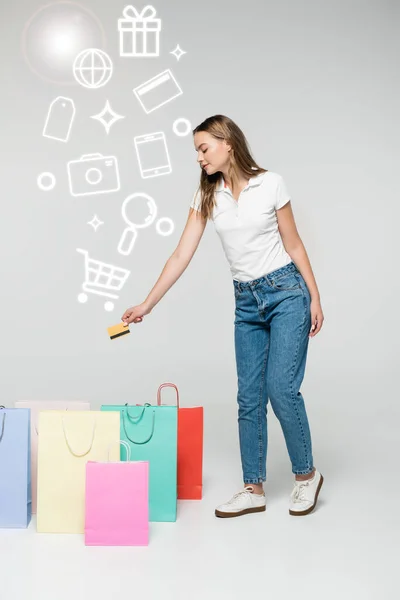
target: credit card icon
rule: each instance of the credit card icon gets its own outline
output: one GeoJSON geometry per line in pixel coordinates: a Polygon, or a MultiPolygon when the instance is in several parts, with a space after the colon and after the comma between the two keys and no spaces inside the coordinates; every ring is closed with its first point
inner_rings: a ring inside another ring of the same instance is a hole
{"type": "Polygon", "coordinates": [[[183,92],[169,68],[132,90],[146,113],[148,114],[159,108],[179,96],[183,94],[183,92]]]}

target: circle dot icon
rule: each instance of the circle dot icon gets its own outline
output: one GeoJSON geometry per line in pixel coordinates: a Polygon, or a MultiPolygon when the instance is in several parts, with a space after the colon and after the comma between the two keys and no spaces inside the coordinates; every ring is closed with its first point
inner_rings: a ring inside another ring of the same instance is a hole
{"type": "Polygon", "coordinates": [[[43,172],[38,176],[37,181],[38,186],[41,190],[46,191],[52,190],[55,186],[56,182],[55,176],[50,172],[43,172]]]}
{"type": "Polygon", "coordinates": [[[184,118],[179,118],[174,121],[173,126],[173,131],[177,136],[181,137],[189,135],[191,131],[191,124],[189,120],[184,118]],[[183,130],[179,129],[178,128],[183,124],[185,128],[183,130]]]}
{"type": "Polygon", "coordinates": [[[167,236],[171,235],[174,230],[174,225],[173,220],[167,217],[163,217],[165,218],[160,218],[156,223],[156,230],[158,234],[163,236],[167,236]],[[167,229],[165,229],[161,228],[166,224],[167,225],[167,229]]]}
{"type": "Polygon", "coordinates": [[[88,299],[88,296],[84,293],[80,293],[78,296],[78,301],[83,304],[84,303],[86,303],[88,299]]]}

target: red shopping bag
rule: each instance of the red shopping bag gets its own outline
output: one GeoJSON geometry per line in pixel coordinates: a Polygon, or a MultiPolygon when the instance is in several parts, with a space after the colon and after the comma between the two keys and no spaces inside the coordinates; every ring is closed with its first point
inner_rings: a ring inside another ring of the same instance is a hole
{"type": "Polygon", "coordinates": [[[178,387],[172,383],[162,383],[158,389],[157,394],[157,405],[161,406],[161,390],[166,387],[171,387],[176,390],[176,394],[178,410],[178,440],[177,475],[178,499],[191,499],[193,500],[202,499],[203,443],[203,407],[180,407],[178,387]]]}

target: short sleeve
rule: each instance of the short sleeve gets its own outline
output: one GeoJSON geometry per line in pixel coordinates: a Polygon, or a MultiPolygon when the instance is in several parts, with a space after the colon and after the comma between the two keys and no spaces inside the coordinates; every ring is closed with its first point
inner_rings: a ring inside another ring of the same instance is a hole
{"type": "Polygon", "coordinates": [[[194,193],[193,197],[190,207],[196,210],[196,211],[200,211],[201,209],[201,193],[199,189],[194,193]]]}
{"type": "Polygon", "coordinates": [[[282,176],[279,176],[276,190],[275,205],[275,209],[277,210],[281,208],[291,200],[286,184],[282,176]]]}

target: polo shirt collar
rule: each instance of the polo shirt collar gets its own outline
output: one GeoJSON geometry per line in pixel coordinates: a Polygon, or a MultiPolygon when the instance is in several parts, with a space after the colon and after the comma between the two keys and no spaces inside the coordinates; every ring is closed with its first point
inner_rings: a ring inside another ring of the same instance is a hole
{"type": "MultiPolygon", "coordinates": [[[[249,179],[248,187],[254,187],[261,184],[263,177],[266,174],[263,172],[249,179]]],[[[224,191],[227,187],[224,179],[222,175],[221,178],[215,189],[216,192],[224,191]]]]}

